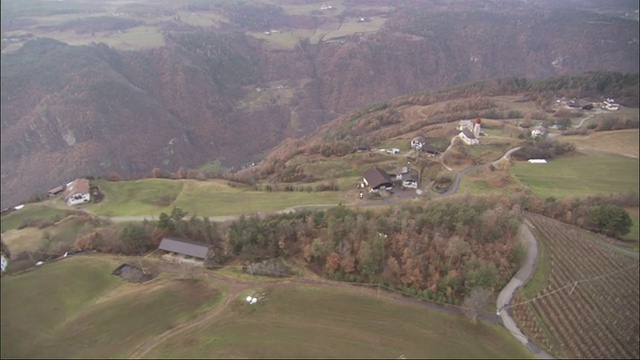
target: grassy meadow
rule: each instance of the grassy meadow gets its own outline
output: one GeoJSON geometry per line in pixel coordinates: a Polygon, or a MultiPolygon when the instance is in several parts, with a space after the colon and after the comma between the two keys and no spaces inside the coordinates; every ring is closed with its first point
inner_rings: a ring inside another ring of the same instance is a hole
{"type": "Polygon", "coordinates": [[[630,157],[638,158],[639,154],[640,133],[638,129],[623,130],[600,132],[596,132],[586,136],[561,136],[557,138],[560,141],[573,143],[580,151],[597,151],[609,153],[613,153],[630,157]]]}
{"type": "Polygon", "coordinates": [[[321,192],[278,192],[256,191],[245,186],[230,186],[226,181],[216,180],[207,181],[185,180],[146,179],[142,180],[113,182],[100,181],[96,183],[105,195],[105,199],[101,203],[88,206],[89,210],[95,214],[107,216],[157,216],[162,212],[170,212],[173,206],[186,210],[192,215],[205,216],[228,216],[253,213],[264,211],[276,211],[295,206],[331,204],[337,204],[341,201],[338,192],[333,191],[321,192]]]}
{"type": "Polygon", "coordinates": [[[546,164],[531,164],[523,161],[517,162],[510,168],[510,172],[529,190],[540,196],[560,199],[568,197],[581,197],[599,194],[607,195],[612,194],[638,191],[639,181],[638,173],[640,169],[638,159],[616,155],[600,153],[592,153],[567,156],[551,160],[546,164]]]}
{"type": "Polygon", "coordinates": [[[127,283],[110,273],[120,264],[114,260],[92,256],[75,256],[19,275],[5,277],[1,279],[2,333],[1,354],[3,358],[51,358],[88,357],[109,358],[126,357],[139,345],[176,326],[197,316],[201,309],[213,306],[220,298],[221,293],[208,282],[195,280],[158,279],[142,284],[127,283]]]}
{"type": "Polygon", "coordinates": [[[19,210],[15,211],[3,216],[0,221],[1,232],[5,232],[11,230],[16,229],[22,225],[26,220],[52,220],[66,216],[66,210],[50,207],[46,201],[41,203],[33,203],[25,204],[25,207],[19,210]]]}
{"type": "Polygon", "coordinates": [[[399,357],[532,358],[532,354],[500,326],[481,322],[473,324],[466,317],[434,311],[366,289],[347,286],[338,287],[303,284],[287,281],[269,283],[251,278],[235,282],[234,298],[224,300],[230,293],[227,285],[213,283],[200,277],[186,278],[170,273],[162,273],[154,280],[141,284],[128,283],[110,273],[127,258],[81,255],[51,263],[19,275],[1,278],[2,334],[3,345],[0,350],[2,358],[71,358],[117,358],[130,356],[136,349],[163,334],[162,340],[142,355],[153,358],[182,358],[186,357],[217,358],[242,357],[246,358],[373,357],[399,357]],[[259,302],[251,307],[243,299],[248,295],[259,296],[259,302]],[[172,334],[177,325],[197,320],[193,326],[172,334]]]}
{"type": "Polygon", "coordinates": [[[3,240],[11,250],[13,258],[24,251],[35,252],[50,252],[58,254],[64,252],[56,250],[63,246],[67,247],[73,245],[77,236],[97,229],[84,217],[76,216],[69,216],[52,225],[41,229],[41,228],[31,226],[18,230],[13,230],[3,233],[3,240]]]}
{"type": "Polygon", "coordinates": [[[497,325],[471,324],[466,318],[427,310],[414,305],[409,305],[385,298],[376,298],[375,293],[363,293],[356,288],[337,288],[301,285],[278,285],[244,292],[230,305],[231,309],[200,330],[180,334],[151,350],[146,356],[152,358],[174,358],[183,357],[206,358],[227,358],[231,357],[250,358],[374,358],[423,357],[532,358],[531,354],[504,329],[497,325]],[[265,293],[266,297],[251,306],[243,302],[246,294],[265,293]]]}

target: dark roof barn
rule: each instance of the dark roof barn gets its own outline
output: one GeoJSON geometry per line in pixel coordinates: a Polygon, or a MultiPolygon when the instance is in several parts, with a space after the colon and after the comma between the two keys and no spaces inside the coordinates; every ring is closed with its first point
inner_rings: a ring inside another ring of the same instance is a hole
{"type": "Polygon", "coordinates": [[[376,166],[374,166],[366,171],[364,174],[364,178],[367,185],[373,189],[378,189],[384,186],[392,186],[392,181],[390,177],[387,173],[376,166]]]}
{"type": "Polygon", "coordinates": [[[206,259],[209,251],[211,247],[211,245],[206,244],[189,242],[185,240],[181,240],[172,238],[163,238],[159,245],[158,249],[166,251],[180,254],[202,259],[206,259]]]}

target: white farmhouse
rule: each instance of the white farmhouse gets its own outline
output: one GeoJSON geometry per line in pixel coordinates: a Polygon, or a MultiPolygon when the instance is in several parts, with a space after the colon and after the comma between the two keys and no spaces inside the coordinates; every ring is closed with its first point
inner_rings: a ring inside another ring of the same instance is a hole
{"type": "Polygon", "coordinates": [[[90,187],[89,180],[83,178],[81,179],[77,179],[71,182],[66,185],[66,189],[64,194],[64,198],[68,205],[71,206],[77,205],[90,202],[90,187]]]}
{"type": "Polygon", "coordinates": [[[465,128],[459,134],[459,136],[465,144],[470,145],[474,145],[479,143],[479,141],[469,129],[465,128]]]}

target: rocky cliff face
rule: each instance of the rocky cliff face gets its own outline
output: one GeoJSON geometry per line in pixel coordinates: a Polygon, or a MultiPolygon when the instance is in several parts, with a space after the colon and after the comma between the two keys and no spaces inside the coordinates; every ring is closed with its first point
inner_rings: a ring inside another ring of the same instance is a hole
{"type": "MultiPolygon", "coordinates": [[[[180,167],[196,167],[215,158],[230,166],[247,161],[287,138],[308,134],[319,126],[347,111],[365,104],[405,94],[491,78],[514,76],[541,78],[554,75],[594,70],[638,72],[638,43],[637,22],[576,11],[563,10],[528,12],[465,11],[430,12],[423,7],[399,9],[377,33],[346,35],[342,41],[312,43],[303,40],[293,49],[273,49],[267,43],[235,29],[226,31],[191,28],[166,33],[166,46],[152,50],[119,52],[103,45],[71,46],[49,39],[39,39],[26,43],[18,53],[2,55],[2,208],[23,201],[30,195],[68,181],[77,176],[100,175],[112,171],[125,175],[141,176],[158,166],[173,171],[180,167]]],[[[289,23],[294,25],[300,17],[291,17],[289,23]]]]}

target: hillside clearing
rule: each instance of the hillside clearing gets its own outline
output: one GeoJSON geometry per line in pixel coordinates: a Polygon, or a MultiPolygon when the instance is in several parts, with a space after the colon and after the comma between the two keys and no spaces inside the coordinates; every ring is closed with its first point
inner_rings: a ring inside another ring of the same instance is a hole
{"type": "Polygon", "coordinates": [[[600,132],[596,132],[586,136],[562,136],[558,137],[559,141],[574,143],[577,148],[584,150],[599,151],[618,154],[631,157],[639,158],[639,152],[640,134],[638,129],[631,129],[627,130],[623,130],[600,132]]]}
{"type": "Polygon", "coordinates": [[[48,220],[53,221],[57,219],[60,219],[66,215],[66,211],[52,207],[46,202],[34,203],[27,204],[21,210],[15,211],[3,216],[0,222],[1,230],[3,233],[10,230],[16,229],[28,220],[48,220]]]}
{"type": "Polygon", "coordinates": [[[248,214],[263,211],[275,211],[297,206],[324,204],[336,204],[341,202],[339,192],[333,191],[318,192],[282,191],[277,192],[257,191],[244,185],[238,185],[230,186],[228,182],[219,180],[203,181],[187,180],[144,179],[143,180],[111,182],[102,181],[98,182],[101,190],[105,195],[105,200],[99,204],[95,204],[88,207],[95,214],[107,216],[157,216],[162,212],[171,212],[171,208],[175,206],[187,211],[190,215],[207,216],[226,216],[248,214]]]}
{"type": "Polygon", "coordinates": [[[638,160],[622,156],[597,153],[587,155],[579,154],[554,159],[545,164],[532,164],[521,161],[514,164],[509,171],[528,189],[539,196],[548,197],[554,197],[558,199],[569,197],[581,197],[600,194],[605,195],[638,191],[639,182],[638,173],[640,169],[638,160]]]}
{"type": "Polygon", "coordinates": [[[498,325],[472,324],[465,318],[426,310],[418,307],[365,295],[355,289],[285,284],[265,288],[267,300],[260,299],[256,305],[247,305],[242,296],[234,300],[229,311],[199,331],[184,333],[160,345],[149,353],[147,357],[231,357],[254,358],[270,357],[303,358],[326,357],[348,358],[355,357],[451,357],[532,358],[531,354],[498,325]]]}
{"type": "Polygon", "coordinates": [[[212,306],[219,297],[218,292],[209,283],[198,280],[183,281],[168,279],[159,279],[143,284],[128,284],[110,273],[119,263],[111,259],[83,256],[75,256],[17,276],[2,278],[2,357],[24,357],[28,358],[45,357],[57,358],[80,357],[125,357],[139,344],[197,315],[201,307],[212,306]],[[121,290],[136,287],[134,292],[121,290]]]}

